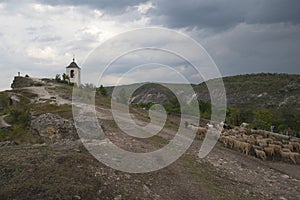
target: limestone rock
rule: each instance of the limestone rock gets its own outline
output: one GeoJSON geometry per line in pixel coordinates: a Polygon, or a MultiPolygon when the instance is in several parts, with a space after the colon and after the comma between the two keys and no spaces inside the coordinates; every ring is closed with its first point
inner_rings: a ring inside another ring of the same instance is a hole
{"type": "Polygon", "coordinates": [[[33,133],[44,138],[45,142],[52,142],[61,140],[66,139],[70,140],[74,140],[78,139],[78,137],[75,126],[74,126],[73,122],[72,122],[54,114],[50,113],[46,113],[39,116],[35,118],[31,121],[31,129],[33,133]]]}
{"type": "Polygon", "coordinates": [[[20,77],[16,76],[16,78],[15,76],[12,85],[11,83],[11,88],[16,89],[14,88],[19,88],[35,86],[39,86],[43,85],[42,81],[38,80],[35,80],[31,78],[27,77],[20,77]]]}

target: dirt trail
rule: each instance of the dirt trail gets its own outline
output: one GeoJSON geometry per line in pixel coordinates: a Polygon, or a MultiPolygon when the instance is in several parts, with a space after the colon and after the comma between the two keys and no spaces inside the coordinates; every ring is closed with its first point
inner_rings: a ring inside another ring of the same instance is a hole
{"type": "MultiPolygon", "coordinates": [[[[50,103],[55,103],[59,105],[68,104],[70,105],[71,103],[71,101],[66,99],[61,98],[59,95],[52,95],[47,91],[45,86],[40,86],[36,87],[32,87],[24,88],[38,95],[38,97],[32,101],[38,103],[43,102],[50,101],[50,103]]],[[[55,87],[55,85],[52,86],[55,87]]]]}

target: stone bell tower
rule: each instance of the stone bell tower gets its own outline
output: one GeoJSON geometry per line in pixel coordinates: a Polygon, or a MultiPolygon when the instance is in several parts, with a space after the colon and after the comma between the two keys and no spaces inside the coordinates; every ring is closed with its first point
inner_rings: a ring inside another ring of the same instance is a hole
{"type": "Polygon", "coordinates": [[[76,64],[75,59],[76,58],[73,58],[73,62],[71,62],[69,66],[66,67],[66,73],[69,77],[70,79],[70,83],[73,83],[77,85],[78,86],[82,85],[81,84],[81,73],[80,75],[81,68],[76,64]]]}

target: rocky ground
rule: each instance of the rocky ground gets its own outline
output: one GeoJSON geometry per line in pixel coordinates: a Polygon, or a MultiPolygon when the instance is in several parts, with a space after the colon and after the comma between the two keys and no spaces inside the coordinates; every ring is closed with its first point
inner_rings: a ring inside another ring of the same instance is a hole
{"type": "MultiPolygon", "coordinates": [[[[282,162],[263,161],[223,147],[221,144],[217,144],[209,155],[202,160],[197,157],[202,141],[197,138],[186,153],[173,163],[167,167],[157,171],[143,174],[131,174],[115,170],[96,160],[83,146],[81,142],[70,131],[73,127],[69,126],[73,122],[51,114],[44,114],[33,118],[31,126],[37,135],[43,133],[44,137],[53,136],[51,140],[45,140],[45,144],[30,144],[0,143],[0,199],[113,199],[117,200],[124,199],[214,199],[300,199],[300,166],[282,162]],[[46,124],[54,128],[48,130],[46,124]],[[68,137],[63,137],[66,132],[68,137]]],[[[176,131],[171,123],[167,125],[157,136],[150,139],[134,139],[121,132],[114,122],[110,110],[106,107],[97,106],[96,114],[107,137],[116,145],[133,152],[146,152],[159,149],[172,139],[176,131]]],[[[31,90],[39,95],[33,102],[55,102],[62,98],[62,102],[70,102],[69,99],[65,99],[53,92],[50,87],[41,86],[35,87],[31,90]]],[[[140,124],[147,124],[147,119],[141,114],[136,113],[133,118],[140,124]]],[[[179,120],[175,117],[171,120],[175,123],[179,120]]]]}

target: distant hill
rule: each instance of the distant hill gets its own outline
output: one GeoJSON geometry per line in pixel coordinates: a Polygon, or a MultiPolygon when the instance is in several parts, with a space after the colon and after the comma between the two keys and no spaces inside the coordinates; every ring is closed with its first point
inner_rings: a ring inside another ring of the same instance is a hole
{"type": "MultiPolygon", "coordinates": [[[[278,117],[278,120],[285,121],[286,128],[293,125],[294,129],[300,130],[300,117],[300,74],[280,74],[262,73],[260,74],[250,74],[226,77],[223,78],[224,85],[226,90],[227,104],[228,108],[236,108],[240,110],[241,119],[238,121],[243,121],[252,122],[254,119],[254,113],[261,109],[265,109],[271,112],[274,118],[278,117]]],[[[158,103],[163,105],[176,102],[176,96],[167,88],[155,83],[148,83],[137,89],[133,94],[131,98],[131,103],[140,104],[158,103]]],[[[196,85],[192,85],[199,101],[210,102],[210,96],[205,82],[196,85]]],[[[186,85],[182,84],[167,84],[173,87],[177,88],[179,92],[184,93],[186,85]]],[[[128,86],[119,86],[116,90],[120,90],[123,88],[129,88],[134,85],[128,86]]],[[[111,95],[113,87],[107,89],[111,95]]],[[[213,82],[217,79],[212,79],[207,82],[213,82]]]]}
{"type": "MultiPolygon", "coordinates": [[[[278,108],[282,106],[292,106],[300,112],[300,75],[280,74],[267,74],[263,73],[261,74],[241,75],[228,77],[224,77],[223,80],[225,86],[228,106],[238,107],[257,108],[278,108]]],[[[205,101],[210,101],[209,94],[205,83],[202,83],[193,87],[198,95],[198,98],[205,101]]]]}
{"type": "MultiPolygon", "coordinates": [[[[236,107],[259,108],[278,108],[284,106],[292,106],[300,112],[300,75],[282,74],[270,74],[263,73],[259,74],[241,75],[236,76],[224,77],[223,80],[225,86],[228,106],[236,107]]],[[[163,104],[174,99],[175,95],[169,90],[167,88],[155,83],[148,83],[137,89],[132,96],[132,103],[146,103],[150,102],[161,103],[163,104]]],[[[210,102],[210,96],[205,82],[198,85],[192,85],[196,93],[199,100],[210,102]]],[[[184,90],[185,85],[176,84],[168,84],[184,90]]],[[[113,86],[108,88],[110,95],[112,92],[113,86]]],[[[207,81],[212,83],[216,80],[214,79],[207,81]]],[[[120,88],[125,88],[131,86],[120,86],[120,88]]]]}

